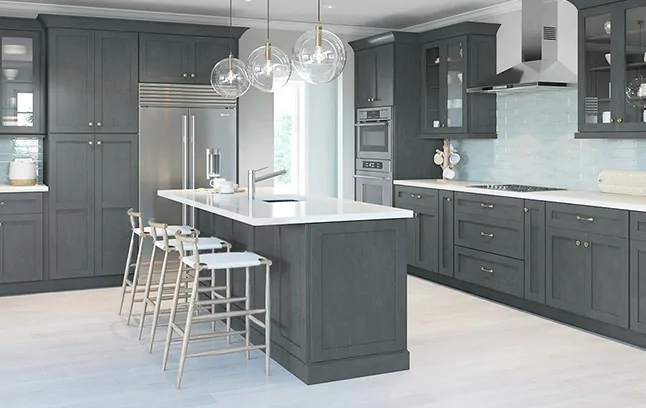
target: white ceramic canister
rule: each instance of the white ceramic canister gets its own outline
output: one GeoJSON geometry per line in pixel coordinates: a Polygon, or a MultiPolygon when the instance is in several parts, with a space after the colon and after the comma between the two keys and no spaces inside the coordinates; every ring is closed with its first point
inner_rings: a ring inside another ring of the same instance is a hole
{"type": "Polygon", "coordinates": [[[37,174],[36,163],[31,158],[15,158],[9,165],[9,173],[8,178],[11,185],[18,186],[26,186],[35,185],[37,182],[37,174]]]}

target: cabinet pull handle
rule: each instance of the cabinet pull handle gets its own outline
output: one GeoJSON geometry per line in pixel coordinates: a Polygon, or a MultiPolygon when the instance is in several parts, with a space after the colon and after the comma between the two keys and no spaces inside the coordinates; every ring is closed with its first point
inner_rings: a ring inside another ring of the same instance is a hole
{"type": "Polygon", "coordinates": [[[587,248],[591,245],[587,242],[584,242],[584,247],[587,248]]]}
{"type": "Polygon", "coordinates": [[[4,206],[5,204],[5,202],[4,201],[0,201],[0,206],[4,206]]]}
{"type": "Polygon", "coordinates": [[[94,123],[93,122],[89,122],[88,125],[89,127],[93,127],[94,123]]]}
{"type": "Polygon", "coordinates": [[[492,204],[488,204],[482,203],[479,205],[483,208],[493,209],[494,207],[494,205],[492,204]]]}
{"type": "Polygon", "coordinates": [[[594,222],[594,218],[592,217],[582,217],[577,215],[576,219],[580,221],[594,222]]]}
{"type": "Polygon", "coordinates": [[[447,197],[446,200],[447,202],[451,202],[453,200],[449,197],[447,197]]]}
{"type": "Polygon", "coordinates": [[[483,237],[492,238],[494,238],[494,234],[482,232],[479,234],[483,237]]]}
{"type": "Polygon", "coordinates": [[[102,122],[98,122],[96,123],[97,127],[101,127],[102,126],[102,122]]]}
{"type": "Polygon", "coordinates": [[[609,122],[612,123],[614,123],[615,119],[614,121],[614,118],[610,118],[609,122]]]}
{"type": "Polygon", "coordinates": [[[195,72],[194,74],[193,72],[190,76],[192,77],[190,78],[195,78],[196,76],[195,72]]]}
{"type": "Polygon", "coordinates": [[[483,266],[481,266],[480,270],[483,272],[490,273],[488,274],[493,274],[494,272],[494,270],[492,269],[486,268],[483,266]]]}
{"type": "Polygon", "coordinates": [[[0,227],[4,226],[3,225],[1,221],[0,223],[0,227]]]}
{"type": "Polygon", "coordinates": [[[575,245],[578,247],[582,246],[581,245],[581,241],[577,240],[576,242],[575,240],[575,245]]]}
{"type": "Polygon", "coordinates": [[[102,145],[102,141],[97,141],[97,145],[102,145]]]}
{"type": "Polygon", "coordinates": [[[91,147],[93,145],[93,141],[88,141],[88,143],[91,147]]]}
{"type": "Polygon", "coordinates": [[[529,208],[525,207],[524,210],[525,213],[528,213],[529,212],[529,208]]]}
{"type": "Polygon", "coordinates": [[[418,217],[418,213],[416,212],[414,212],[414,217],[418,217]]]}
{"type": "Polygon", "coordinates": [[[618,123],[622,123],[623,122],[623,118],[618,118],[617,121],[618,123]]]}
{"type": "Polygon", "coordinates": [[[182,75],[184,78],[188,78],[188,74],[187,73],[183,73],[182,75]]]}
{"type": "Polygon", "coordinates": [[[421,195],[411,194],[411,198],[417,199],[421,199],[422,197],[421,195]]]}

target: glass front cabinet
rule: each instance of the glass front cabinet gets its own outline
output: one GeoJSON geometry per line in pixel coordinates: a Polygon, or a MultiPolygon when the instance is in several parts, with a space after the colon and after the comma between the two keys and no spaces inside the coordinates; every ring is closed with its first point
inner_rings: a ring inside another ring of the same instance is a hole
{"type": "Polygon", "coordinates": [[[644,138],[646,129],[646,6],[643,2],[625,1],[582,10],[579,14],[579,132],[576,138],[644,138]]]}
{"type": "Polygon", "coordinates": [[[2,109],[2,117],[0,123],[0,134],[42,134],[44,129],[44,102],[42,92],[44,81],[42,42],[42,31],[3,29],[0,21],[0,42],[2,53],[0,72],[0,105],[2,109]]]}
{"type": "Polygon", "coordinates": [[[466,23],[452,26],[450,30],[444,29],[433,30],[422,34],[422,138],[496,138],[496,96],[489,94],[466,94],[468,88],[496,74],[496,33],[499,25],[479,23],[466,23]]]}

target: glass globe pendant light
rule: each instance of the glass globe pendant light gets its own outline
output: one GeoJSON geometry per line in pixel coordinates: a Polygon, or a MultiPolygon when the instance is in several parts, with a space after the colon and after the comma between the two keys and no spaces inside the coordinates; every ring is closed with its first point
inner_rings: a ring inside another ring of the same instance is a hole
{"type": "Polygon", "coordinates": [[[287,54],[279,48],[271,45],[270,38],[270,21],[269,10],[270,12],[269,0],[267,0],[267,40],[265,44],[251,52],[247,60],[247,68],[250,80],[253,86],[263,92],[273,92],[285,86],[291,77],[292,71],[292,67],[291,62],[287,54]]]}
{"type": "Polygon", "coordinates": [[[322,28],[321,19],[321,1],[318,0],[318,21],[314,29],[303,34],[299,37],[294,45],[292,53],[292,59],[294,68],[305,81],[312,84],[319,84],[332,82],[341,74],[345,67],[347,57],[345,47],[342,41],[333,33],[322,28]]]}
{"type": "Polygon", "coordinates": [[[228,57],[218,62],[211,71],[211,84],[214,90],[221,96],[229,98],[238,98],[245,94],[249,89],[251,85],[248,75],[246,64],[233,56],[232,47],[233,38],[231,33],[232,23],[232,0],[230,0],[230,53],[228,57]]]}

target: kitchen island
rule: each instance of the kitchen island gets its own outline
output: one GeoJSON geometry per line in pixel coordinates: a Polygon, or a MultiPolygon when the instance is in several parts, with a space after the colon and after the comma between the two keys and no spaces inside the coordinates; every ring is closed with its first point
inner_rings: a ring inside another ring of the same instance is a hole
{"type": "MultiPolygon", "coordinates": [[[[308,385],[409,369],[409,353],[407,349],[406,219],[414,217],[411,211],[319,196],[278,195],[271,189],[259,189],[256,198],[250,201],[246,193],[224,195],[195,190],[162,190],[157,193],[161,197],[194,207],[199,210],[196,223],[203,236],[215,235],[232,243],[235,251],[253,251],[272,260],[272,358],[308,385]]],[[[242,296],[244,289],[244,273],[233,272],[233,296],[242,296]]],[[[252,306],[264,304],[264,290],[252,290],[252,306]]],[[[253,274],[252,288],[264,288],[264,274],[253,274]]],[[[252,343],[263,343],[264,335],[260,330],[252,333],[252,343]]]]}

